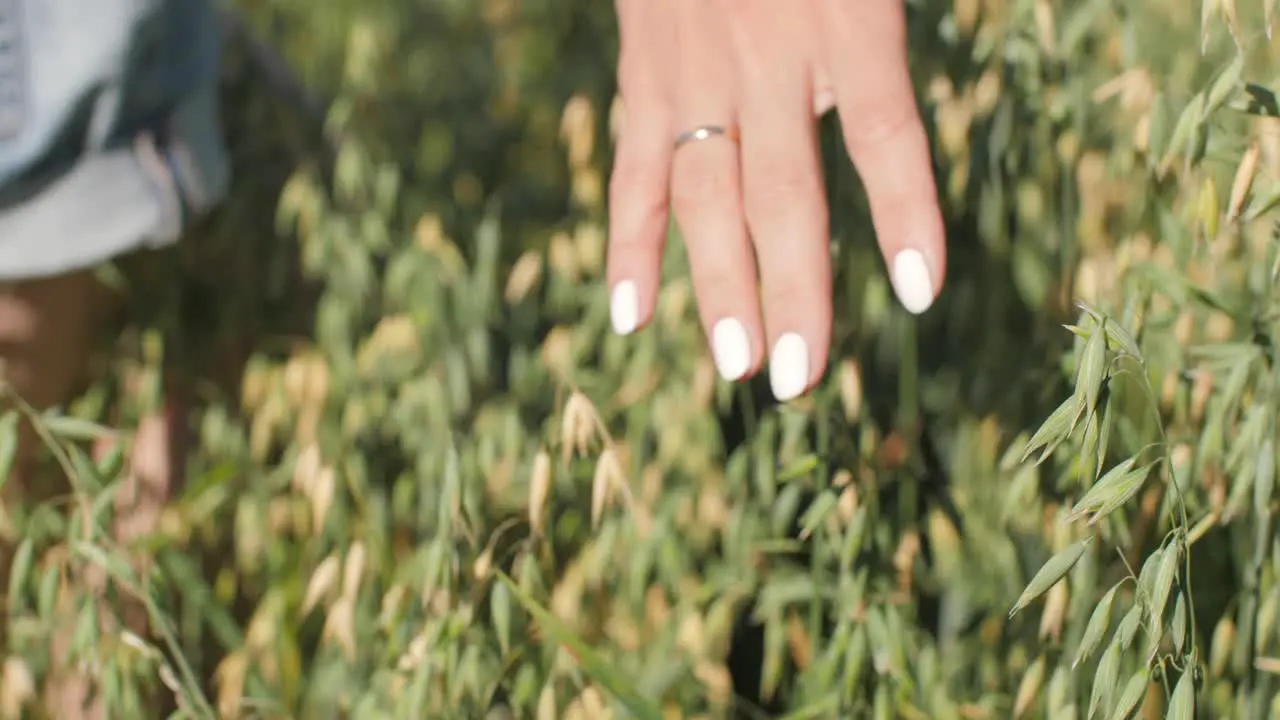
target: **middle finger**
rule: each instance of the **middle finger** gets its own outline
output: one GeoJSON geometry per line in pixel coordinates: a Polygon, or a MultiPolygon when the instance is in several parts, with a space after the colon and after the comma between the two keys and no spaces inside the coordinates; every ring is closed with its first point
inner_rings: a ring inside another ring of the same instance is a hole
{"type": "MultiPolygon", "coordinates": [[[[718,370],[724,379],[734,381],[754,371],[763,359],[756,268],[743,217],[737,144],[727,137],[716,135],[683,144],[675,154],[671,184],[673,210],[684,237],[701,318],[709,337],[718,370]]],[[[675,114],[678,132],[686,132],[709,124],[732,129],[735,121],[735,79],[731,51],[723,30],[723,19],[712,13],[712,3],[702,0],[676,0],[666,4],[670,12],[677,13],[676,61],[670,66],[676,75],[675,114]]]]}
{"type": "Polygon", "coordinates": [[[783,402],[804,393],[821,375],[829,352],[831,318],[831,276],[827,210],[814,115],[815,105],[811,67],[809,14],[800,9],[807,3],[785,4],[770,0],[742,0],[730,15],[729,24],[739,70],[744,196],[747,221],[762,270],[761,280],[766,330],[771,343],[770,378],[774,395],[783,402]]]}

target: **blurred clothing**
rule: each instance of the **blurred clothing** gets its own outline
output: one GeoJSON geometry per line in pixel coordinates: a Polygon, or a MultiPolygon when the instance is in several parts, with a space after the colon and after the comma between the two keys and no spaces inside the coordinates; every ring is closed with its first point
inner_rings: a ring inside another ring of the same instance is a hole
{"type": "Polygon", "coordinates": [[[136,248],[161,246],[176,241],[189,220],[207,211],[223,198],[228,180],[228,162],[221,132],[217,94],[221,46],[221,23],[213,0],[0,0],[0,281],[43,277],[84,269],[136,248]]]}

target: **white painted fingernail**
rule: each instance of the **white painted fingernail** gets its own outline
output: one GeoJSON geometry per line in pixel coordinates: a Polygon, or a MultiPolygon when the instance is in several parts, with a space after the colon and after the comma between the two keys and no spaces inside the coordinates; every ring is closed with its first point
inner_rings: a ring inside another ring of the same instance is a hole
{"type": "Polygon", "coordinates": [[[638,296],[635,283],[630,280],[625,280],[618,283],[612,291],[610,311],[613,330],[620,335],[626,335],[632,333],[638,325],[638,296]]]}
{"type": "Polygon", "coordinates": [[[719,320],[712,329],[712,346],[714,358],[720,375],[727,381],[736,381],[745,375],[750,366],[751,353],[749,340],[745,330],[740,322],[731,317],[719,320]]]}
{"type": "Polygon", "coordinates": [[[891,278],[893,286],[903,306],[912,314],[920,314],[929,308],[934,299],[934,291],[929,271],[922,253],[913,249],[907,249],[898,253],[893,262],[891,278]]]}
{"type": "Polygon", "coordinates": [[[809,384],[809,360],[807,344],[799,334],[787,333],[780,337],[773,349],[770,360],[770,378],[772,391],[778,400],[787,401],[800,395],[809,384]]]}

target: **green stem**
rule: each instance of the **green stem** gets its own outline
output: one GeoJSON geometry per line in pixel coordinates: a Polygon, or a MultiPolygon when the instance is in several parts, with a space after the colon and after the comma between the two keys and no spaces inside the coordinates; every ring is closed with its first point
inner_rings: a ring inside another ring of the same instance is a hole
{"type": "Polygon", "coordinates": [[[1169,474],[1169,482],[1175,493],[1177,515],[1170,518],[1174,523],[1181,525],[1181,529],[1176,535],[1183,558],[1184,566],[1184,581],[1178,585],[1187,608],[1188,632],[1191,641],[1190,645],[1194,647],[1196,635],[1196,616],[1193,596],[1191,592],[1191,556],[1188,538],[1191,527],[1184,497],[1179,486],[1171,456],[1171,448],[1154,390],[1151,384],[1148,369],[1144,360],[1136,357],[1132,359],[1138,364],[1142,380],[1141,384],[1147,396],[1160,437],[1161,459],[1169,474]]]}

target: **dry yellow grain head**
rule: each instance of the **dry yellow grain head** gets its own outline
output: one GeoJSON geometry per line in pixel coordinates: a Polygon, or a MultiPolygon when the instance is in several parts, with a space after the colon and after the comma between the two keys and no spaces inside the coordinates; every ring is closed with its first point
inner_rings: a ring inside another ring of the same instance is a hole
{"type": "Polygon", "coordinates": [[[567,380],[570,376],[574,367],[573,354],[573,332],[570,328],[563,326],[556,326],[548,333],[543,342],[540,355],[543,364],[552,376],[561,381],[567,380]]]}
{"type": "Polygon", "coordinates": [[[1230,616],[1223,616],[1215,628],[1211,637],[1208,668],[1210,677],[1216,678],[1221,677],[1226,670],[1231,657],[1236,638],[1236,627],[1230,616]]]}
{"type": "Polygon", "coordinates": [[[504,292],[504,300],[509,304],[515,304],[525,299],[537,286],[542,277],[543,265],[542,253],[534,250],[529,250],[522,254],[513,266],[508,276],[504,292]]]}
{"type": "Polygon", "coordinates": [[[1054,17],[1053,7],[1050,0],[1035,0],[1034,7],[1034,15],[1038,41],[1045,54],[1051,58],[1058,54],[1056,39],[1057,33],[1054,17]]]}
{"type": "Polygon", "coordinates": [[[1205,411],[1212,394],[1214,386],[1214,377],[1212,372],[1206,368],[1200,368],[1193,373],[1190,403],[1190,418],[1197,423],[1204,419],[1205,411]]]}
{"type": "Polygon", "coordinates": [[[346,555],[343,571],[343,579],[342,594],[354,600],[358,595],[365,572],[367,559],[364,544],[357,540],[351,546],[346,555]]]}
{"type": "Polygon", "coordinates": [[[558,619],[567,624],[572,628],[576,628],[582,619],[583,603],[583,597],[586,587],[586,578],[583,565],[578,559],[570,563],[551,592],[549,609],[558,619]]]}
{"type": "Polygon", "coordinates": [[[492,573],[493,565],[493,555],[494,549],[491,542],[481,553],[476,559],[472,567],[472,574],[474,579],[478,582],[486,582],[492,573]]]}
{"type": "Polygon", "coordinates": [[[316,567],[309,578],[300,610],[300,614],[305,616],[322,602],[328,603],[335,595],[338,588],[338,581],[340,576],[341,564],[336,554],[330,554],[316,567]]]}
{"type": "Polygon", "coordinates": [[[223,718],[238,718],[243,716],[244,689],[249,663],[244,649],[240,648],[226,655],[219,663],[214,673],[217,690],[217,701],[219,716],[223,718]]]}
{"type": "MultiPolygon", "coordinates": [[[[605,230],[599,223],[587,221],[580,223],[576,226],[573,238],[575,253],[581,269],[590,276],[597,276],[604,270],[606,247],[607,243],[605,230]]],[[[594,179],[599,183],[599,176],[597,172],[594,179]]],[[[594,168],[590,172],[595,173],[594,168]]]]}
{"type": "Polygon", "coordinates": [[[1232,224],[1239,218],[1257,173],[1261,154],[1261,146],[1255,142],[1246,150],[1241,159],[1233,180],[1227,210],[1227,221],[1232,224]]]}
{"type": "Polygon", "coordinates": [[[0,679],[0,713],[5,718],[18,718],[23,716],[23,711],[36,695],[35,680],[30,668],[24,660],[15,656],[10,656],[3,661],[3,675],[0,679]]]}
{"type": "Polygon", "coordinates": [[[576,390],[571,393],[562,413],[560,440],[564,460],[568,461],[575,455],[585,457],[589,452],[592,443],[596,438],[599,421],[598,416],[592,403],[582,392],[576,390]]]}
{"type": "Polygon", "coordinates": [[[982,7],[981,0],[954,0],[954,7],[953,12],[957,28],[962,36],[967,37],[972,34],[977,25],[982,7]]]}
{"type": "Polygon", "coordinates": [[[1023,674],[1018,687],[1013,710],[1013,715],[1015,719],[1023,717],[1028,710],[1039,693],[1043,684],[1045,669],[1045,662],[1044,657],[1040,656],[1029,666],[1023,674]]]}
{"type": "Polygon", "coordinates": [[[902,535],[892,561],[897,579],[897,589],[905,597],[909,597],[912,593],[916,560],[920,551],[920,539],[917,531],[908,531],[902,535]]]}
{"type": "Polygon", "coordinates": [[[329,512],[333,504],[337,486],[336,472],[332,467],[324,466],[318,474],[310,499],[312,530],[318,533],[322,531],[329,512]]]}
{"type": "Polygon", "coordinates": [[[555,691],[555,683],[548,682],[544,687],[539,696],[536,711],[535,720],[561,720],[558,708],[558,702],[555,691]]]}
{"type": "Polygon", "coordinates": [[[590,164],[595,145],[595,111],[591,102],[585,95],[575,94],[566,104],[562,112],[560,128],[560,139],[566,146],[569,165],[572,170],[578,170],[586,167],[590,164]]]}
{"type": "Polygon", "coordinates": [[[592,484],[591,507],[591,520],[593,528],[598,528],[605,510],[619,493],[625,492],[626,486],[625,474],[616,450],[611,446],[604,449],[597,461],[592,484]]]}
{"type": "MultiPolygon", "coordinates": [[[[708,701],[715,707],[724,708],[733,700],[732,676],[728,670],[723,664],[707,660],[703,660],[695,665],[694,674],[705,689],[708,701]]],[[[705,718],[708,716],[699,716],[705,718]]]]}
{"type": "Polygon", "coordinates": [[[322,638],[326,641],[335,644],[349,662],[356,658],[355,618],[355,598],[340,596],[329,608],[322,631],[322,638]]]}
{"type": "Polygon", "coordinates": [[[845,418],[851,423],[857,422],[861,416],[863,401],[863,387],[860,366],[856,360],[850,359],[841,361],[838,372],[838,381],[839,395],[845,418]]]}
{"type": "Polygon", "coordinates": [[[599,210],[603,208],[605,185],[603,175],[598,168],[588,166],[573,172],[571,179],[571,195],[577,206],[590,210],[599,210]]]}
{"type": "Polygon", "coordinates": [[[1068,609],[1069,593],[1068,583],[1065,579],[1052,586],[1046,595],[1039,628],[1039,635],[1041,639],[1052,639],[1054,643],[1058,642],[1061,636],[1066,614],[1068,609]]]}
{"type": "Polygon", "coordinates": [[[594,686],[588,686],[571,702],[564,712],[563,720],[611,720],[614,716],[612,708],[606,703],[605,698],[599,689],[594,686]]]}
{"type": "Polygon", "coordinates": [[[554,274],[572,284],[579,282],[582,274],[577,255],[577,251],[572,238],[567,232],[557,231],[550,239],[548,245],[548,265],[554,274]]]}
{"type": "Polygon", "coordinates": [[[549,454],[544,450],[540,450],[534,458],[530,478],[529,492],[528,517],[532,533],[536,535],[540,534],[544,527],[546,508],[550,493],[552,478],[552,462],[549,454]]]}
{"type": "Polygon", "coordinates": [[[800,618],[798,613],[793,610],[787,613],[785,630],[786,640],[792,661],[798,669],[803,671],[809,667],[813,658],[813,642],[805,624],[800,618]]]}

